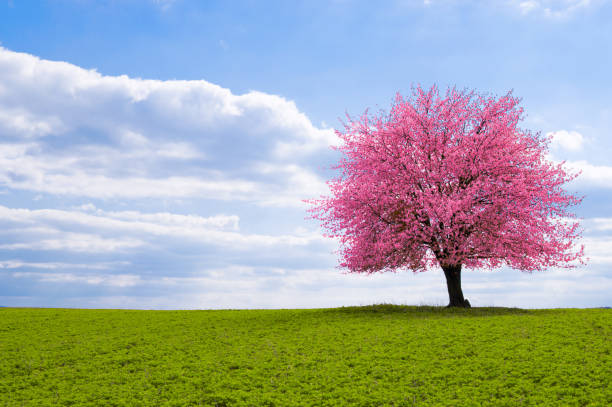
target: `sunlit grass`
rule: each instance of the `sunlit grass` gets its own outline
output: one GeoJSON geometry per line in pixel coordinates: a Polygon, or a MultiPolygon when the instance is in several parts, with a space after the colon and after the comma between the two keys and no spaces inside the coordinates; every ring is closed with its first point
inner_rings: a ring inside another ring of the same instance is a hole
{"type": "Polygon", "coordinates": [[[0,309],[0,406],[88,405],[181,406],[308,406],[312,405],[399,406],[518,406],[522,405],[589,406],[612,406],[611,379],[612,310],[590,309],[527,310],[506,308],[451,309],[423,306],[399,306],[383,304],[374,306],[303,310],[152,311],[110,310],[24,309],[0,309]]]}

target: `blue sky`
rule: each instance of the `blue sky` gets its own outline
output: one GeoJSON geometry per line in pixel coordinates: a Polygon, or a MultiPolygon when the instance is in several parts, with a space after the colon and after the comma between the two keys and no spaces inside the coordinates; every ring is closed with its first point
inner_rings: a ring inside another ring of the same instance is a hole
{"type": "Polygon", "coordinates": [[[324,193],[330,165],[338,158],[327,146],[336,142],[333,130],[345,114],[388,108],[396,92],[408,94],[413,84],[465,87],[500,95],[512,89],[528,113],[522,127],[555,135],[550,158],[583,172],[568,188],[586,197],[577,214],[584,218],[584,242],[590,261],[585,267],[528,274],[509,269],[464,272],[463,291],[475,306],[588,307],[611,305],[612,270],[612,101],[612,51],[612,2],[600,0],[452,1],[390,1],[379,4],[349,0],[319,1],[47,1],[0,1],[0,305],[117,308],[267,308],[320,307],[388,302],[411,304],[446,304],[447,296],[443,274],[437,270],[416,274],[404,271],[370,276],[344,274],[336,268],[335,243],[323,238],[317,222],[307,220],[303,200],[324,193]]]}

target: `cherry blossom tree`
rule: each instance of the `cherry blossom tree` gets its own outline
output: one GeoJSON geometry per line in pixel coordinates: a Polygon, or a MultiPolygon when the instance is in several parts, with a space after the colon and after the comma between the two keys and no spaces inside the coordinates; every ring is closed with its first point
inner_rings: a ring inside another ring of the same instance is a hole
{"type": "Polygon", "coordinates": [[[342,267],[357,273],[372,273],[407,269],[417,272],[440,266],[446,278],[450,307],[470,307],[461,289],[461,268],[492,269],[505,265],[528,272],[554,267],[571,268],[584,263],[583,247],[575,245],[581,233],[578,220],[569,208],[580,203],[582,198],[567,193],[563,186],[578,175],[567,172],[563,163],[555,164],[546,158],[550,139],[519,127],[523,114],[519,99],[509,94],[498,98],[474,92],[449,89],[443,97],[435,85],[429,91],[416,86],[410,99],[405,99],[398,94],[390,112],[371,115],[367,112],[357,120],[348,118],[344,131],[336,131],[342,142],[338,149],[343,155],[335,169],[340,170],[338,177],[328,182],[331,194],[311,201],[310,216],[321,221],[327,236],[339,239],[342,267]]]}

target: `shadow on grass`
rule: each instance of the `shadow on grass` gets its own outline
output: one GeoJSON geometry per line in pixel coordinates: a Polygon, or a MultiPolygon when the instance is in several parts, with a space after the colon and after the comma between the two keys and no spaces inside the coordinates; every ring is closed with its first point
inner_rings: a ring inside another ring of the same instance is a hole
{"type": "Polygon", "coordinates": [[[519,308],[495,307],[452,308],[448,308],[445,306],[431,306],[425,305],[419,306],[384,304],[385,303],[362,306],[353,306],[328,309],[325,311],[337,313],[366,315],[370,314],[374,315],[379,314],[408,314],[417,317],[429,317],[434,316],[447,317],[475,317],[530,314],[533,311],[519,308]]]}

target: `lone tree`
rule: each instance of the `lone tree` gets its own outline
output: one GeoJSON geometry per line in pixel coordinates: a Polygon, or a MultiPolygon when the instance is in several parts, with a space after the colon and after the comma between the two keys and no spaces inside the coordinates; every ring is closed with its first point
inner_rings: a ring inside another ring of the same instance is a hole
{"type": "Polygon", "coordinates": [[[583,200],[564,191],[563,186],[578,175],[568,173],[561,164],[555,164],[546,159],[550,139],[518,127],[523,111],[511,93],[499,98],[450,88],[443,97],[435,86],[427,91],[418,86],[409,100],[398,94],[389,114],[369,115],[367,111],[359,120],[348,119],[344,131],[336,131],[343,143],[337,148],[344,156],[334,168],[342,171],[338,177],[328,182],[332,195],[311,201],[311,216],[321,221],[329,237],[338,238],[341,245],[341,266],[352,272],[369,273],[409,269],[416,272],[440,266],[445,274],[451,307],[470,307],[461,289],[461,267],[493,269],[505,265],[528,272],[551,267],[575,267],[576,261],[583,263],[583,247],[574,247],[581,234],[577,218],[567,209],[583,200]]]}

